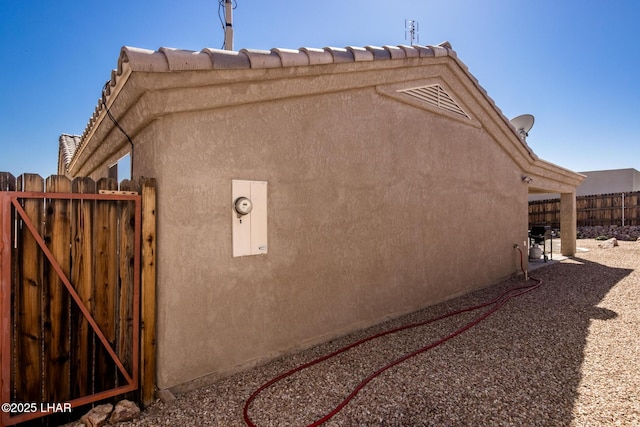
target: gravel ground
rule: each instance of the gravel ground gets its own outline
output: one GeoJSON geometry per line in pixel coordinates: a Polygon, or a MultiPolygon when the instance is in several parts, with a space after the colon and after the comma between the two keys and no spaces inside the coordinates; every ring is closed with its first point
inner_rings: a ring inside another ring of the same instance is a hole
{"type": "MultiPolygon", "coordinates": [[[[372,381],[325,426],[640,426],[640,242],[619,242],[620,246],[612,249],[600,249],[596,240],[578,240],[578,247],[590,249],[570,259],[535,270],[531,275],[544,281],[542,286],[505,304],[500,310],[472,329],[383,373],[372,381]]],[[[478,316],[480,311],[463,314],[421,327],[387,336],[355,348],[331,360],[296,374],[266,390],[256,398],[248,412],[257,426],[298,426],[310,424],[332,410],[359,382],[387,363],[446,335],[478,316]]],[[[245,400],[258,387],[279,374],[369,335],[404,324],[419,322],[447,312],[490,300],[507,289],[533,283],[517,277],[482,290],[275,361],[267,365],[238,374],[210,386],[180,395],[172,404],[154,403],[136,420],[119,426],[245,426],[242,411],[245,400]]]]}

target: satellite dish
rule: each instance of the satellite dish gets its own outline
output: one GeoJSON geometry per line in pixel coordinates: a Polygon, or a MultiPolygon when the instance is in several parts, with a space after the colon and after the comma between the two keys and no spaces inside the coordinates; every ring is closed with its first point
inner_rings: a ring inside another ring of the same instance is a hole
{"type": "Polygon", "coordinates": [[[524,141],[528,135],[528,133],[533,126],[534,122],[534,116],[530,114],[523,114],[512,119],[510,122],[514,127],[522,140],[524,141]]]}

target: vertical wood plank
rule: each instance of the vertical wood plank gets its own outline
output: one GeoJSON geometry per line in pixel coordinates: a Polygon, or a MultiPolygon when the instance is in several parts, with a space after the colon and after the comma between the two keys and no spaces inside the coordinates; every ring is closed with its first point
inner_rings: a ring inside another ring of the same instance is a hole
{"type": "Polygon", "coordinates": [[[586,221],[585,212],[583,208],[584,206],[584,200],[581,198],[577,198],[576,203],[576,209],[577,223],[578,225],[585,221],[586,221]]]}
{"type": "MultiPolygon", "coordinates": [[[[117,340],[117,353],[126,368],[131,372],[133,365],[133,298],[134,272],[135,202],[121,201],[119,205],[119,253],[119,300],[117,340]]],[[[139,188],[133,181],[125,180],[120,183],[121,191],[132,191],[139,192],[139,188]]]]}
{"type": "MultiPolygon", "coordinates": [[[[93,312],[93,220],[94,202],[86,200],[73,200],[71,229],[72,243],[71,249],[73,262],[71,272],[71,281],[79,297],[90,312],[93,312]]],[[[92,372],[93,358],[92,332],[88,322],[78,308],[72,303],[71,310],[71,398],[89,395],[93,390],[92,372]]],[[[72,193],[96,193],[96,186],[94,181],[89,178],[75,178],[72,183],[72,193]]]]}
{"type": "Polygon", "coordinates": [[[11,173],[7,172],[0,172],[0,191],[15,191],[16,189],[16,179],[11,173]]]}
{"type": "MultiPolygon", "coordinates": [[[[115,348],[116,334],[116,294],[118,278],[117,241],[117,201],[97,201],[95,207],[94,240],[95,258],[94,295],[93,316],[98,326],[111,346],[115,348]]],[[[114,387],[117,374],[117,367],[101,342],[96,341],[95,360],[95,392],[103,391],[114,387]]],[[[97,190],[118,190],[117,181],[111,178],[104,178],[97,181],[97,190]]]]}
{"type": "MultiPolygon", "coordinates": [[[[2,289],[0,293],[2,297],[1,305],[2,317],[2,326],[8,330],[3,330],[2,341],[0,345],[2,352],[2,368],[0,374],[2,378],[1,391],[2,402],[9,401],[11,392],[16,381],[15,377],[14,358],[15,353],[12,347],[15,335],[13,316],[16,311],[13,303],[15,301],[17,254],[13,246],[15,239],[15,220],[13,208],[6,206],[0,206],[0,228],[0,243],[2,247],[0,263],[0,281],[2,281],[2,289]],[[8,332],[9,337],[5,336],[8,332]]],[[[16,178],[8,172],[1,172],[0,177],[0,191],[16,191],[16,178]]]]}
{"type": "Polygon", "coordinates": [[[155,390],[155,371],[156,309],[156,181],[152,178],[146,178],[141,181],[142,199],[142,233],[141,284],[142,288],[141,299],[141,315],[142,329],[140,353],[140,358],[142,365],[140,371],[141,403],[145,407],[153,402],[155,390]]]}
{"type": "MultiPolygon", "coordinates": [[[[64,402],[70,400],[70,337],[69,333],[70,297],[62,281],[49,263],[45,263],[45,308],[44,312],[45,340],[45,375],[44,402],[64,402]]],[[[71,201],[67,199],[47,199],[45,218],[45,240],[52,254],[66,276],[70,278],[71,260],[71,201]]],[[[71,193],[71,181],[64,176],[55,175],[49,177],[46,182],[46,191],[53,193],[71,193]]]]}
{"type": "MultiPolygon", "coordinates": [[[[15,317],[16,327],[16,367],[15,380],[16,400],[22,402],[33,402],[41,401],[42,375],[41,369],[42,325],[43,260],[42,252],[34,237],[24,224],[22,219],[19,232],[18,285],[15,296],[17,312],[15,317]]],[[[43,200],[33,199],[25,199],[22,204],[27,216],[41,236],[43,225],[43,200]]],[[[44,188],[44,181],[39,175],[31,174],[24,174],[18,178],[18,190],[42,192],[44,188]]]]}

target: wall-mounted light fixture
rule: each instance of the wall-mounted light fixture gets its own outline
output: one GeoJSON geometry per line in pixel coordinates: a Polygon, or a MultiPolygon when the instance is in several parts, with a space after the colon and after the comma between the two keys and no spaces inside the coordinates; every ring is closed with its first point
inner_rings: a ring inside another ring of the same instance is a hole
{"type": "Polygon", "coordinates": [[[533,180],[530,176],[524,175],[523,174],[521,178],[522,180],[522,181],[528,184],[532,183],[533,181],[533,180]]]}

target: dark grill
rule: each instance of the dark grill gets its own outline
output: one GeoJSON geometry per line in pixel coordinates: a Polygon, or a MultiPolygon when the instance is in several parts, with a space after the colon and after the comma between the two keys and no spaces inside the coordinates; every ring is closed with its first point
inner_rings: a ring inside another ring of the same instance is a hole
{"type": "Polygon", "coordinates": [[[552,240],[553,232],[550,226],[544,225],[535,225],[530,228],[529,233],[529,243],[530,249],[535,244],[539,244],[542,246],[543,256],[544,261],[546,262],[548,258],[546,252],[546,239],[551,239],[551,253],[553,249],[552,246],[552,240]]]}

